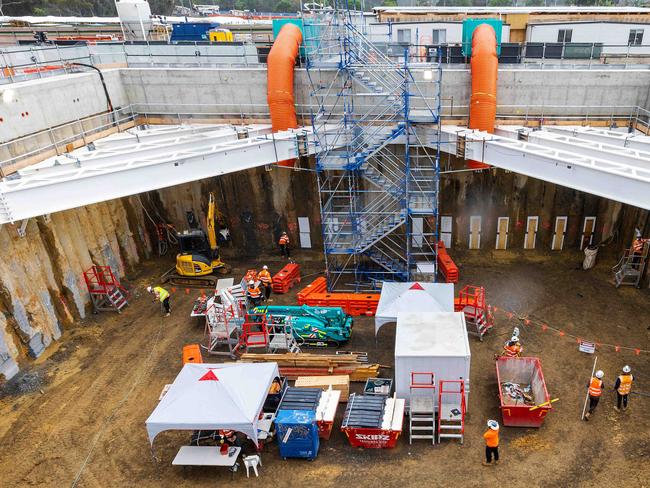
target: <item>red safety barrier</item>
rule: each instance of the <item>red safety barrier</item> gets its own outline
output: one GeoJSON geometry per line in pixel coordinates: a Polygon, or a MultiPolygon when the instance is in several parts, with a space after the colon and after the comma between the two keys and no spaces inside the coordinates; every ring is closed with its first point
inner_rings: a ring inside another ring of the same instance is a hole
{"type": "Polygon", "coordinates": [[[298,293],[297,298],[300,305],[336,307],[341,307],[348,314],[354,316],[374,316],[377,308],[380,296],[379,294],[347,293],[328,293],[326,281],[325,277],[320,277],[298,293]]]}
{"type": "Polygon", "coordinates": [[[438,244],[437,262],[438,262],[439,269],[445,278],[446,283],[457,283],[459,278],[458,268],[448,254],[444,244],[441,240],[438,244]]]}
{"type": "Polygon", "coordinates": [[[296,263],[289,263],[272,277],[273,282],[272,287],[273,292],[280,294],[287,293],[296,283],[300,283],[301,279],[300,274],[300,266],[296,263]]]}

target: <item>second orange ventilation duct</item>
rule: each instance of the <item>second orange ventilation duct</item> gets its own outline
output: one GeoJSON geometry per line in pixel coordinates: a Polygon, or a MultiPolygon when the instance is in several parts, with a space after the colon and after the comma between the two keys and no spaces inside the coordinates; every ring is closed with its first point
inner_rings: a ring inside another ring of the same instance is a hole
{"type": "MultiPolygon", "coordinates": [[[[471,91],[469,128],[494,133],[497,105],[496,104],[498,69],[497,44],[495,30],[488,24],[480,24],[474,31],[472,37],[471,76],[471,91]]],[[[468,161],[468,166],[475,169],[488,168],[489,165],[476,161],[468,161]]]]}
{"type": "MultiPolygon", "coordinates": [[[[299,49],[302,42],[302,33],[299,27],[293,24],[285,24],[280,31],[268,55],[267,62],[267,102],[269,106],[273,132],[281,131],[298,127],[295,108],[294,95],[294,69],[299,49]]],[[[277,163],[283,166],[294,166],[294,160],[287,160],[277,163]]]]}

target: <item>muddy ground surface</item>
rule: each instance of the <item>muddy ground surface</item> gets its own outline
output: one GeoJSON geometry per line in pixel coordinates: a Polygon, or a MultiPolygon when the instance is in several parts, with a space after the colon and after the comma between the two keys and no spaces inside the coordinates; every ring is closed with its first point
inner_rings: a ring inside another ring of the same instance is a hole
{"type": "MultiPolygon", "coordinates": [[[[264,450],[261,478],[248,480],[241,471],[232,482],[225,468],[173,468],[170,463],[179,447],[189,441],[189,433],[162,433],[155,442],[161,463],[153,463],[143,423],[157,403],[163,385],[172,382],[181,367],[181,346],[202,340],[203,325],[188,317],[196,292],[177,291],[172,298],[173,316],[161,319],[159,310],[142,291],[170,263],[150,262],[130,284],[134,292],[130,305],[122,315],[107,313],[93,316],[68,330],[48,356],[24,368],[20,376],[2,387],[0,402],[0,487],[76,485],[82,487],[214,486],[224,481],[232,486],[449,486],[461,483],[465,486],[650,486],[650,398],[633,394],[628,412],[615,413],[612,384],[622,364],[630,364],[637,379],[634,390],[650,393],[649,355],[603,348],[598,354],[599,367],[605,371],[606,391],[593,419],[587,423],[579,420],[593,357],[579,352],[575,340],[532,324],[543,322],[571,334],[601,342],[649,349],[650,306],[648,290],[616,289],[609,283],[609,261],[586,273],[579,269],[580,254],[523,256],[519,253],[454,254],[461,267],[461,283],[486,285],[490,303],[516,312],[518,317],[533,320],[529,327],[520,321],[526,353],[540,357],[550,395],[561,398],[540,429],[502,428],[501,465],[481,467],[484,445],[481,437],[487,418],[500,419],[493,357],[518,320],[497,312],[496,326],[482,343],[472,336],[471,392],[465,444],[449,441],[433,447],[420,440],[411,446],[404,434],[394,450],[364,450],[351,448],[336,424],[331,440],[323,442],[316,461],[281,460],[274,444],[264,450]]],[[[395,326],[384,326],[375,346],[372,318],[358,318],[348,349],[368,351],[371,361],[391,365],[395,326]]],[[[323,267],[317,254],[298,256],[303,265],[303,274],[316,273],[323,267]]],[[[263,264],[232,259],[234,276],[241,277],[246,268],[263,264]]],[[[290,295],[276,296],[275,303],[293,303],[296,289],[290,295]]],[[[280,266],[279,258],[267,259],[272,271],[280,266]]],[[[362,386],[354,383],[353,392],[362,386]]]]}

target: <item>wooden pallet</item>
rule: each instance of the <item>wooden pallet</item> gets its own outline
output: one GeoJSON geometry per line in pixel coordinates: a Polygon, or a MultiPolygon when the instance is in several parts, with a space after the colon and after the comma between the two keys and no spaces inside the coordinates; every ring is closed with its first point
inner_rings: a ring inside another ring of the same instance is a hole
{"type": "Polygon", "coordinates": [[[340,375],[338,376],[298,376],[295,382],[295,387],[315,388],[321,388],[322,390],[326,390],[331,386],[333,390],[341,391],[340,400],[338,401],[348,402],[350,377],[347,375],[340,375]]]}

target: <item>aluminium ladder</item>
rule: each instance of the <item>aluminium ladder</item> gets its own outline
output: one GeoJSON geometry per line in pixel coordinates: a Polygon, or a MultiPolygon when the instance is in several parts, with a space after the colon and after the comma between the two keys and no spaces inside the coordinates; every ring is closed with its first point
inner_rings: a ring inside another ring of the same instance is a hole
{"type": "Polygon", "coordinates": [[[645,243],[641,253],[634,253],[632,249],[627,249],[618,264],[613,269],[616,289],[623,285],[634,286],[639,288],[641,280],[643,276],[650,246],[648,243],[645,243]]]}
{"type": "Polygon", "coordinates": [[[411,372],[410,393],[409,422],[409,444],[412,444],[413,439],[426,439],[431,440],[431,444],[435,444],[436,434],[435,409],[435,375],[431,372],[411,372]]]}
{"type": "Polygon", "coordinates": [[[458,380],[442,380],[439,382],[438,397],[438,425],[437,430],[439,443],[442,438],[453,438],[460,439],[460,443],[463,445],[466,408],[465,383],[463,379],[458,380]]]}
{"type": "Polygon", "coordinates": [[[269,338],[268,347],[269,353],[276,353],[280,351],[285,351],[291,353],[300,353],[301,351],[299,344],[294,335],[291,324],[285,323],[280,324],[273,323],[273,317],[271,317],[271,322],[268,328],[269,338]]]}

